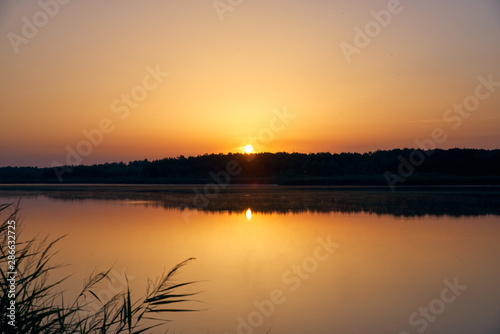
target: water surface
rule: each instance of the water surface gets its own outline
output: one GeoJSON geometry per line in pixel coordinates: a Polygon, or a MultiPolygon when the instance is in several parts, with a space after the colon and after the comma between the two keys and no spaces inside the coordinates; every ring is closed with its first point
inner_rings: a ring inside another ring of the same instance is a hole
{"type": "Polygon", "coordinates": [[[190,187],[174,190],[150,188],[140,189],[27,189],[5,189],[0,194],[2,203],[21,198],[23,238],[48,234],[53,238],[68,234],[59,244],[55,260],[71,265],[60,270],[58,275],[73,274],[64,286],[69,297],[81,291],[83,280],[93,271],[114,267],[112,286],[105,286],[97,292],[102,298],[123,288],[122,270],[129,275],[134,294],[142,296],[148,277],[153,278],[187,258],[196,257],[177,277],[178,281],[200,280],[197,306],[202,312],[170,315],[172,333],[315,333],[498,333],[500,329],[500,288],[497,282],[500,272],[500,219],[496,191],[476,189],[465,191],[448,188],[435,192],[428,189],[412,190],[402,195],[371,189],[338,189],[334,190],[243,187],[236,191],[222,193],[201,211],[191,207],[193,193],[190,187]],[[454,293],[450,285],[458,286],[454,293]]]}

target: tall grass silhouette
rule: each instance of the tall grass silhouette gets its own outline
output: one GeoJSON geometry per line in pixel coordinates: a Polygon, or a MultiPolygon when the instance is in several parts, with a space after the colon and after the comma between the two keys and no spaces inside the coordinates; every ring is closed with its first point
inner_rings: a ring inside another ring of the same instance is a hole
{"type": "Polygon", "coordinates": [[[103,281],[110,280],[109,276],[110,270],[102,272],[92,273],[84,283],[83,289],[75,299],[69,303],[65,300],[61,285],[68,277],[51,282],[49,274],[63,266],[54,262],[55,246],[63,237],[51,241],[48,237],[40,240],[34,238],[27,241],[19,241],[19,223],[16,229],[15,269],[16,273],[15,311],[15,327],[10,324],[11,319],[7,317],[12,300],[8,295],[9,289],[8,274],[8,222],[19,218],[19,204],[0,204],[0,215],[7,216],[0,225],[0,287],[2,292],[0,296],[0,333],[147,333],[156,328],[160,329],[171,321],[165,318],[166,314],[177,312],[191,312],[200,310],[190,307],[191,297],[201,292],[184,293],[185,287],[190,287],[199,281],[192,281],[181,283],[174,283],[173,278],[186,264],[195,258],[190,258],[174,266],[170,271],[166,271],[154,281],[148,280],[145,296],[141,298],[133,298],[127,278],[126,292],[118,293],[106,301],[99,299],[95,292],[103,281]],[[97,311],[89,312],[90,296],[95,297],[101,305],[97,311]]]}

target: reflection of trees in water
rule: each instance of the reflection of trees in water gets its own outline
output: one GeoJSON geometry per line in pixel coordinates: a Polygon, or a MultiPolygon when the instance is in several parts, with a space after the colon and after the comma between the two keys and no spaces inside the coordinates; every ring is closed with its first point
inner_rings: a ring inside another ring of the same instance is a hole
{"type": "MultiPolygon", "coordinates": [[[[219,194],[211,198],[207,196],[205,201],[198,196],[199,203],[206,203],[201,211],[240,213],[250,208],[256,213],[277,213],[328,212],[389,214],[397,216],[420,216],[429,215],[468,216],[494,214],[500,216],[500,188],[493,187],[447,188],[403,188],[393,193],[385,188],[323,188],[301,187],[235,187],[221,190],[219,194]]],[[[82,190],[86,187],[65,187],[55,190],[13,190],[1,191],[0,195],[12,197],[34,197],[43,196],[61,201],[106,200],[120,201],[124,204],[142,205],[146,207],[185,210],[197,209],[193,203],[196,196],[192,187],[158,188],[145,186],[141,187],[125,187],[120,190],[116,187],[101,187],[96,189],[87,186],[87,190],[82,190]]],[[[199,188],[201,195],[204,189],[199,188]]]]}

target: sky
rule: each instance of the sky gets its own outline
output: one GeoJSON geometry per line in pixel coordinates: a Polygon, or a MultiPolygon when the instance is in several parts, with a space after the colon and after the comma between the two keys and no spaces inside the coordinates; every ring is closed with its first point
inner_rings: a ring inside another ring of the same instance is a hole
{"type": "Polygon", "coordinates": [[[254,145],[254,152],[361,152],[408,147],[469,148],[500,149],[500,0],[412,0],[368,1],[287,0],[117,1],[42,0],[37,1],[0,1],[0,166],[51,166],[61,164],[88,164],[243,151],[245,145],[254,145]]]}

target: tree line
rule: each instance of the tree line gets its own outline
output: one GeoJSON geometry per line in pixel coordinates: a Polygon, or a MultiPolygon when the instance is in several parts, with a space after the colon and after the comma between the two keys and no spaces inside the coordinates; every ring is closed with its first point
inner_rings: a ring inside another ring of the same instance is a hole
{"type": "Polygon", "coordinates": [[[119,162],[89,165],[67,166],[63,178],[58,178],[54,168],[27,167],[0,167],[0,183],[60,183],[195,183],[204,183],[213,179],[212,175],[223,172],[231,165],[233,169],[229,182],[234,183],[320,184],[379,184],[386,183],[386,174],[401,175],[401,166],[413,166],[413,171],[404,177],[411,183],[451,183],[467,180],[471,183],[500,183],[500,150],[466,149],[455,149],[427,151],[408,149],[381,150],[365,153],[269,153],[245,154],[234,153],[222,154],[207,154],[198,156],[167,158],[150,161],[146,159],[128,162],[119,162]]]}

